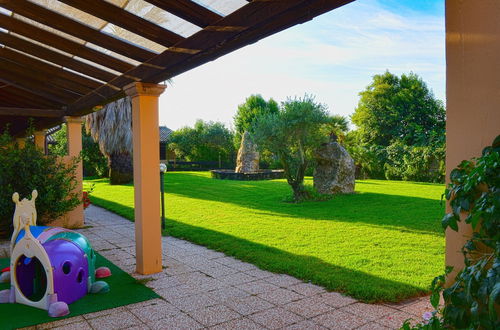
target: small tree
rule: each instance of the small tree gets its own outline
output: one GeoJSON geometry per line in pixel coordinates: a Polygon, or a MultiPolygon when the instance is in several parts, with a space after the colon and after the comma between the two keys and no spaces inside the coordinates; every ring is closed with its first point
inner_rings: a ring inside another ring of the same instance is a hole
{"type": "Polygon", "coordinates": [[[323,127],[329,120],[325,105],[315,102],[313,97],[306,95],[302,98],[288,99],[281,107],[277,113],[270,113],[262,116],[257,119],[253,127],[253,137],[260,148],[264,148],[269,150],[278,156],[284,169],[286,180],[293,190],[294,200],[298,202],[309,197],[303,183],[306,170],[313,153],[325,139],[323,127]]]}

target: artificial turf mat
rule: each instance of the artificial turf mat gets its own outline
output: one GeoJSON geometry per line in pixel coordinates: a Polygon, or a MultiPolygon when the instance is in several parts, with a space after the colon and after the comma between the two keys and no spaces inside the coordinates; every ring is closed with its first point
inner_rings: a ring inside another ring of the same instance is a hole
{"type": "MultiPolygon", "coordinates": [[[[111,270],[112,276],[104,279],[110,286],[110,292],[101,294],[89,294],[77,301],[69,305],[70,315],[60,318],[53,318],[49,317],[47,311],[19,304],[0,304],[0,329],[14,329],[54,321],[79,315],[113,308],[125,305],[153,299],[159,297],[156,293],[136,280],[131,276],[97,253],[96,267],[106,266],[111,270]]],[[[0,269],[9,266],[9,259],[5,258],[0,259],[0,269]]],[[[9,289],[10,283],[0,284],[0,290],[9,289]]]]}

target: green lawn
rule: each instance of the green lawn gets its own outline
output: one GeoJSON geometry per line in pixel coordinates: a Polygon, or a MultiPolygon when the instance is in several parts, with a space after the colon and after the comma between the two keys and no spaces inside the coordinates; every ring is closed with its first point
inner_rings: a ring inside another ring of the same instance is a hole
{"type": "MultiPolygon", "coordinates": [[[[197,243],[255,264],[263,269],[292,275],[369,302],[378,301],[394,301],[425,294],[433,277],[444,271],[444,236],[440,226],[440,219],[445,211],[440,198],[444,185],[390,181],[368,180],[356,181],[357,194],[334,197],[331,201],[294,204],[283,202],[284,197],[290,194],[285,180],[251,182],[211,180],[209,172],[168,172],[165,179],[167,224],[167,234],[197,243]]],[[[107,180],[91,180],[96,186],[91,198],[93,203],[133,220],[133,185],[110,186],[107,180]]]]}

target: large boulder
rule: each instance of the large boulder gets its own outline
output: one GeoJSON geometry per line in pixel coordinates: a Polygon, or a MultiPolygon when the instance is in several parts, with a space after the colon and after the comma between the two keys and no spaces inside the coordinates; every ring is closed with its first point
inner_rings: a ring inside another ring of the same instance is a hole
{"type": "Polygon", "coordinates": [[[237,159],[235,173],[242,173],[257,172],[259,169],[259,154],[257,150],[256,146],[252,141],[249,133],[245,131],[244,135],[243,133],[241,144],[237,155],[237,159]]]}
{"type": "Polygon", "coordinates": [[[332,141],[323,145],[316,151],[315,156],[317,163],[317,165],[314,171],[314,186],[319,193],[324,194],[340,194],[353,193],[355,185],[355,166],[354,161],[346,150],[339,143],[332,141]]]}

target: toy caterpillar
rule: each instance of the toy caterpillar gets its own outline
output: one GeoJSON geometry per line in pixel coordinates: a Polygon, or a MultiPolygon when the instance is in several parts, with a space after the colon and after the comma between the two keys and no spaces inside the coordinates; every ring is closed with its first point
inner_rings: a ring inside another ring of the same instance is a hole
{"type": "Polygon", "coordinates": [[[14,230],[11,240],[10,249],[11,256],[10,263],[10,272],[4,272],[0,277],[0,281],[10,281],[11,289],[0,291],[0,303],[20,303],[49,311],[49,316],[56,317],[67,315],[69,311],[69,304],[83,297],[88,293],[109,292],[109,286],[103,281],[96,281],[96,272],[98,278],[106,277],[110,275],[109,269],[103,267],[95,271],[95,265],[96,255],[86,237],[74,231],[58,227],[36,226],[36,215],[35,201],[38,195],[37,191],[33,190],[31,200],[24,199],[20,201],[18,193],[14,193],[12,198],[16,206],[13,220],[14,230]]]}

